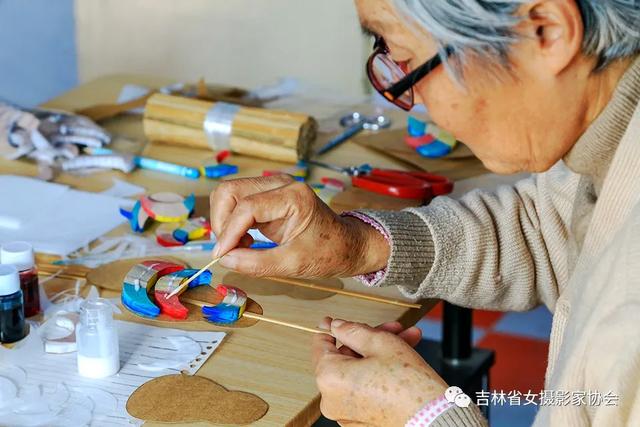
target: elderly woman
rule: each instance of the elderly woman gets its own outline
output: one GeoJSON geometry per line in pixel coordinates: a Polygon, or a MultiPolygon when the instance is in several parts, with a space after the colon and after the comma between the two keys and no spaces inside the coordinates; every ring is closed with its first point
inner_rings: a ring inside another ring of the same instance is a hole
{"type": "MultiPolygon", "coordinates": [[[[336,216],[308,187],[285,177],[243,179],[222,184],[212,196],[213,226],[219,241],[217,251],[226,267],[256,275],[286,275],[302,277],[360,276],[369,287],[394,285],[411,298],[441,298],[459,305],[492,310],[527,310],[544,303],[554,314],[545,389],[551,390],[612,392],[620,398],[614,405],[588,406],[588,402],[540,407],[535,425],[579,426],[640,425],[640,69],[640,2],[636,0],[356,0],[362,25],[376,37],[375,51],[367,67],[373,84],[387,99],[408,110],[416,101],[425,105],[434,121],[466,143],[488,168],[498,173],[539,172],[511,187],[472,192],[458,200],[442,197],[424,207],[395,212],[362,211],[336,216]],[[255,226],[281,245],[267,252],[245,249],[251,238],[245,232],[255,226]]],[[[344,346],[327,337],[315,337],[313,355],[323,414],[345,425],[406,425],[476,426],[486,424],[475,406],[449,404],[443,395],[448,386],[409,346],[420,338],[414,327],[403,332],[393,323],[377,329],[347,321],[326,319],[324,323],[344,346]]]]}

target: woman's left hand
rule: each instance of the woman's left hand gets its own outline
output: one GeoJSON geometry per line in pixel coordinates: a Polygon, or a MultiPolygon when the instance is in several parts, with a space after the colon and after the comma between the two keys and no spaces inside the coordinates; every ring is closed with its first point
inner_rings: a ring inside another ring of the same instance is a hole
{"type": "Polygon", "coordinates": [[[322,396],[321,411],[326,417],[337,421],[342,425],[403,426],[426,403],[443,395],[447,385],[438,375],[413,349],[403,338],[402,333],[398,334],[381,329],[375,329],[363,324],[326,318],[319,327],[331,330],[336,339],[329,335],[319,334],[314,337],[313,348],[313,362],[318,387],[322,396]],[[335,339],[344,345],[338,348],[335,339]]]}

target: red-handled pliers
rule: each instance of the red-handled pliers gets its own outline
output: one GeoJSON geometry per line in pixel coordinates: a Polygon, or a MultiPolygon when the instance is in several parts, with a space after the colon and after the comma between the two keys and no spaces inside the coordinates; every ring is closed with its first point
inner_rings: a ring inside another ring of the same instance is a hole
{"type": "Polygon", "coordinates": [[[450,194],[455,184],[446,177],[426,172],[418,172],[373,168],[366,164],[355,167],[341,167],[309,159],[308,163],[343,173],[352,177],[352,185],[365,190],[394,197],[408,199],[418,199],[427,202],[436,196],[450,194]]]}

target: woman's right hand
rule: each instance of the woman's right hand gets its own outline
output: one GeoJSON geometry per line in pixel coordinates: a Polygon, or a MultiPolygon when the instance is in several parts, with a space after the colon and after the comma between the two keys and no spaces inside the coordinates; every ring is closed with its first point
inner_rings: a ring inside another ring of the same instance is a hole
{"type": "Polygon", "coordinates": [[[304,278],[327,277],[347,277],[379,270],[387,264],[390,252],[389,244],[378,231],[358,219],[339,216],[320,200],[309,186],[283,174],[269,177],[244,178],[222,182],[213,192],[210,199],[212,229],[218,240],[213,256],[225,255],[219,263],[224,267],[254,276],[283,276],[304,278]],[[253,240],[247,233],[250,228],[257,228],[266,236],[277,243],[278,247],[266,250],[248,249],[253,240]]]}

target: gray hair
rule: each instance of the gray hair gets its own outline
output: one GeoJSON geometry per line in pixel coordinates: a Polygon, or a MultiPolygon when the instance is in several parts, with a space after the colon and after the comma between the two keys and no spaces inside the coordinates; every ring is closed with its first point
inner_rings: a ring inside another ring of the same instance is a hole
{"type": "MultiPolygon", "coordinates": [[[[440,55],[444,58],[444,46],[450,46],[455,53],[454,58],[461,64],[469,53],[482,57],[491,56],[500,58],[503,65],[508,65],[506,60],[509,48],[519,38],[513,29],[521,18],[517,16],[517,8],[531,0],[394,0],[400,11],[424,27],[439,43],[440,55]]],[[[585,54],[597,58],[596,70],[601,70],[613,61],[640,53],[640,0],[576,0],[581,12],[584,25],[584,37],[582,49],[585,54]]]]}

